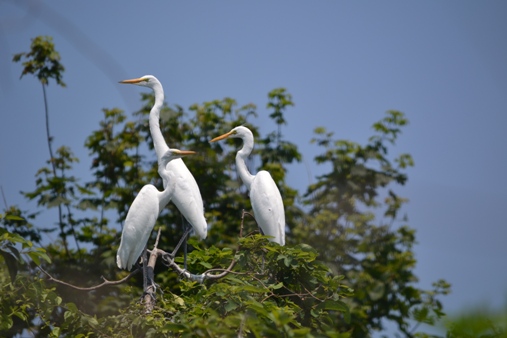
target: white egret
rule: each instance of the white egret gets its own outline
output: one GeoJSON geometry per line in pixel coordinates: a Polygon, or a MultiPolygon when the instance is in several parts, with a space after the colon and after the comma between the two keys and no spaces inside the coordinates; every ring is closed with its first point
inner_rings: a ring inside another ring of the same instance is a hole
{"type": "MultiPolygon", "coordinates": [[[[134,200],[128,211],[122,233],[121,240],[117,255],[117,264],[119,268],[130,270],[139,258],[145,248],[156,221],[161,211],[169,202],[174,195],[174,184],[169,184],[162,192],[152,185],[147,183],[140,191],[134,200]]],[[[184,151],[176,149],[170,149],[163,155],[159,161],[159,170],[164,169],[169,162],[191,154],[196,154],[192,151],[184,151]]]]}
{"type": "Polygon", "coordinates": [[[269,172],[262,170],[253,176],[248,170],[245,161],[252,151],[254,146],[254,138],[252,132],[247,128],[243,126],[238,126],[227,133],[213,139],[209,142],[215,142],[229,137],[234,138],[241,138],[243,141],[243,147],[237,152],[236,159],[236,163],[237,171],[241,179],[248,189],[254,215],[255,218],[264,235],[273,237],[270,240],[281,245],[285,245],[285,216],[283,202],[279,190],[269,172]]]}
{"type": "Polygon", "coordinates": [[[167,162],[165,165],[160,166],[162,156],[167,153],[170,149],[166,143],[160,129],[159,118],[160,120],[160,111],[163,105],[164,99],[164,92],[161,84],[156,77],[150,75],[146,75],[139,78],[121,81],[119,83],[129,84],[133,84],[150,88],[153,90],[155,97],[155,102],[150,112],[149,119],[150,132],[152,137],[159,164],[159,168],[158,173],[162,178],[165,191],[169,185],[172,195],[171,200],[192,227],[197,236],[201,239],[207,238],[207,224],[204,215],[203,203],[199,188],[194,178],[180,157],[167,162]]]}

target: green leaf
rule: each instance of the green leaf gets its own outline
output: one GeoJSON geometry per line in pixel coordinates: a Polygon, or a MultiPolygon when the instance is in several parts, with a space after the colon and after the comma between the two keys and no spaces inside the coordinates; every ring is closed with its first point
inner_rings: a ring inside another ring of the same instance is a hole
{"type": "Polygon", "coordinates": [[[164,330],[168,330],[168,331],[176,333],[177,332],[184,332],[187,330],[187,326],[186,326],[182,324],[174,323],[166,323],[163,327],[164,330]]]}
{"type": "Polygon", "coordinates": [[[71,311],[65,311],[64,314],[64,320],[67,321],[74,315],[71,311]]]}
{"type": "Polygon", "coordinates": [[[6,215],[3,217],[5,220],[16,221],[25,221],[25,219],[23,217],[15,215],[6,215]]]}
{"type": "Polygon", "coordinates": [[[86,323],[92,327],[92,328],[97,329],[99,327],[99,323],[97,319],[94,317],[90,316],[82,317],[82,319],[84,319],[86,323]]]}
{"type": "MultiPolygon", "coordinates": [[[[14,283],[18,270],[18,262],[19,252],[17,252],[17,257],[16,255],[0,249],[0,253],[3,257],[8,269],[10,277],[12,283],[14,283]]],[[[16,249],[13,247],[9,248],[12,249],[16,249]]]]}
{"type": "Polygon", "coordinates": [[[28,255],[36,265],[40,265],[40,257],[39,253],[32,251],[27,252],[28,255]]]}
{"type": "Polygon", "coordinates": [[[271,285],[270,287],[275,290],[278,289],[282,288],[284,286],[283,282],[281,282],[274,285],[271,285]]]}
{"type": "Polygon", "coordinates": [[[212,267],[214,266],[206,262],[202,261],[198,263],[203,266],[208,269],[214,268],[212,267]]]}
{"type": "Polygon", "coordinates": [[[238,306],[239,305],[235,302],[231,300],[229,300],[225,305],[224,307],[227,312],[229,312],[236,309],[238,306]]]}
{"type": "Polygon", "coordinates": [[[38,265],[40,265],[40,260],[41,258],[45,260],[47,263],[51,263],[51,260],[43,248],[34,248],[33,250],[26,252],[33,261],[38,265]]]}
{"type": "Polygon", "coordinates": [[[13,315],[19,318],[23,321],[27,321],[28,318],[27,317],[25,313],[21,311],[16,310],[12,312],[12,316],[13,315]]]}
{"type": "Polygon", "coordinates": [[[256,286],[245,284],[247,285],[242,285],[241,288],[244,291],[255,293],[265,293],[267,290],[261,287],[256,287],[256,286]]]}
{"type": "Polygon", "coordinates": [[[323,310],[327,310],[345,312],[349,312],[349,308],[344,302],[340,301],[326,300],[318,305],[316,309],[323,310]]]}
{"type": "Polygon", "coordinates": [[[50,336],[52,337],[56,337],[56,338],[60,337],[60,327],[54,327],[51,332],[50,336]]]}

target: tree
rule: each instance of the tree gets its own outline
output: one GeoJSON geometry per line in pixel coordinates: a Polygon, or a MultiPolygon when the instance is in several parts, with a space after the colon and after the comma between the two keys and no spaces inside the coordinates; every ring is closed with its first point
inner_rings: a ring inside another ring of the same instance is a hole
{"type": "Polygon", "coordinates": [[[400,208],[407,200],[396,194],[391,187],[392,183],[405,184],[408,176],[402,171],[414,164],[410,154],[402,154],[392,160],[388,157],[389,145],[394,145],[401,129],[409,122],[400,111],[388,111],[385,117],[373,125],[375,133],[364,146],[345,140],[333,140],[333,134],[322,128],[316,128],[314,142],[324,148],[325,152],[315,158],[318,164],[330,163],[331,171],[319,177],[318,182],[310,186],[305,196],[305,204],[311,207],[308,222],[293,229],[301,237],[307,232],[307,244],[322,247],[321,258],[335,273],[346,276],[345,280],[355,291],[354,297],[348,299],[352,314],[352,322],[344,326],[353,329],[353,337],[365,337],[369,333],[383,328],[383,320],[394,321],[402,333],[409,337],[413,336],[417,327],[410,328],[410,320],[422,323],[433,324],[443,316],[442,305],[437,296],[447,294],[450,288],[449,284],[442,280],[436,282],[432,291],[421,290],[416,287],[417,277],[412,273],[416,263],[412,250],[415,240],[415,231],[406,225],[406,217],[399,217],[400,208]]]}
{"type": "Polygon", "coordinates": [[[501,309],[494,310],[484,306],[474,306],[460,311],[461,313],[445,320],[445,325],[448,329],[447,336],[449,338],[503,338],[507,337],[507,309],[499,310],[501,309]]]}
{"type": "MultiPolygon", "coordinates": [[[[161,114],[162,133],[172,147],[197,151],[199,155],[184,159],[201,189],[210,230],[206,242],[189,241],[193,249],[188,256],[188,272],[179,268],[182,258],[171,259],[166,256],[182,232],[181,215],[171,203],[161,214],[156,225],[160,238],[154,233],[149,245],[157,263],[154,267],[155,280],[163,294],[157,294],[153,309],[137,303],[142,291],[142,275],[120,272],[114,264],[121,226],[134,195],[145,184],[150,182],[161,188],[147,120],[154,99],[152,94],[141,94],[141,108],[130,119],[120,108],[105,109],[98,129],[90,134],[85,143],[90,155],[93,180],[82,184],[72,174],[72,165],[76,160],[69,148],[61,148],[49,162],[57,169],[44,168],[39,171],[35,190],[24,195],[45,208],[61,206],[66,212],[55,228],[43,228],[37,222],[37,215],[12,207],[5,211],[2,218],[0,280],[2,284],[0,333],[4,336],[13,336],[29,329],[35,336],[233,336],[307,336],[366,337],[383,328],[383,320],[393,320],[405,336],[421,336],[416,323],[432,323],[443,315],[439,296],[448,292],[448,284],[440,280],[431,291],[418,289],[413,271],[416,262],[412,252],[416,233],[405,224],[398,227],[400,208],[407,201],[394,192],[392,184],[405,184],[408,175],[403,171],[414,164],[409,154],[403,154],[392,160],[387,155],[407,121],[402,113],[392,111],[374,125],[375,134],[365,146],[348,141],[333,139],[333,134],[319,127],[313,140],[324,149],[316,159],[317,163],[331,164],[331,171],[319,177],[302,198],[286,181],[287,165],[301,159],[297,146],[283,138],[283,127],[288,123],[285,114],[293,104],[291,95],[282,87],[269,92],[266,107],[275,126],[264,137],[254,123],[258,108],[252,104],[240,106],[231,98],[195,104],[187,108],[164,105],[161,114]],[[270,170],[284,197],[288,229],[286,246],[280,247],[259,234],[253,218],[247,192],[236,174],[234,159],[240,140],[209,144],[210,139],[245,123],[257,139],[250,166],[270,170]],[[60,230],[60,241],[40,247],[43,231],[60,230]],[[65,241],[69,235],[75,239],[74,246],[65,241]],[[108,277],[100,288],[101,275],[108,277]],[[383,209],[382,217],[375,216],[383,209]]],[[[47,65],[55,50],[47,47],[37,57],[47,65]]],[[[34,62],[39,43],[28,53],[17,54],[27,58],[26,63],[34,62]]],[[[38,72],[40,82],[47,83],[52,73],[38,72]]]]}

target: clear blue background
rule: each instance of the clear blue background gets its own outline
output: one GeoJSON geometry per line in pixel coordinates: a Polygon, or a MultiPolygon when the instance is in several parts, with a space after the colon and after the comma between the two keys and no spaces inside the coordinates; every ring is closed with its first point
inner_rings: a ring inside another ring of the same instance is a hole
{"type": "MultiPolygon", "coordinates": [[[[18,193],[35,189],[34,174],[48,159],[41,85],[31,75],[19,80],[21,65],[11,63],[12,54],[29,50],[30,39],[38,35],[52,35],[66,68],[64,79],[68,86],[64,90],[53,83],[48,88],[51,130],[55,146],[68,145],[81,160],[73,174],[85,182],[90,180],[88,155],[82,143],[102,118],[101,108],[119,107],[130,113],[138,108],[141,89],[117,84],[119,80],[150,74],[156,75],[164,85],[167,102],[187,107],[194,103],[228,96],[237,99],[240,105],[252,102],[258,104],[260,115],[256,122],[265,133],[273,129],[265,107],[269,90],[283,85],[292,94],[296,105],[286,113],[289,125],[283,128],[284,138],[297,144],[304,157],[304,163],[290,167],[289,184],[304,191],[311,177],[326,171],[312,161],[319,149],[309,143],[315,127],[324,125],[338,137],[362,143],[372,134],[371,125],[391,109],[404,111],[410,121],[392,155],[408,152],[414,156],[416,167],[409,170],[409,183],[399,192],[411,200],[405,211],[409,218],[409,225],[416,229],[419,245],[415,248],[421,287],[428,288],[436,279],[445,278],[453,285],[453,293],[444,299],[445,308],[453,312],[466,306],[484,303],[499,307],[505,304],[507,293],[507,223],[505,217],[507,194],[506,130],[507,120],[507,1],[254,1],[140,1],[133,3],[121,1],[0,1],[0,183],[8,203],[33,210],[18,193]]],[[[54,222],[56,210],[44,211],[47,219],[54,222]]]]}

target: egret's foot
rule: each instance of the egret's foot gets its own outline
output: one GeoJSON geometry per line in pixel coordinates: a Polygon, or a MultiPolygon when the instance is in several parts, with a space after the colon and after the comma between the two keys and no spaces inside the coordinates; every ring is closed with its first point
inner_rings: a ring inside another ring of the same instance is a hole
{"type": "Polygon", "coordinates": [[[148,285],[147,288],[152,287],[154,287],[152,288],[156,291],[159,286],[159,285],[152,280],[151,279],[148,281],[148,285]]]}
{"type": "Polygon", "coordinates": [[[144,291],[139,300],[139,303],[143,303],[145,299],[146,295],[149,295],[152,300],[155,301],[156,301],[156,297],[155,292],[151,292],[150,290],[150,292],[144,291]]]}
{"type": "Polygon", "coordinates": [[[173,258],[172,254],[166,253],[168,254],[162,255],[162,261],[165,266],[170,267],[171,264],[174,260],[174,256],[173,258]]]}
{"type": "MultiPolygon", "coordinates": [[[[151,300],[156,301],[156,293],[158,288],[159,288],[158,284],[154,283],[153,283],[149,285],[146,290],[144,290],[140,301],[142,302],[147,294],[148,295],[153,299],[151,300]],[[148,289],[152,288],[152,290],[150,290],[148,289]]],[[[159,289],[162,294],[163,294],[162,290],[160,289],[159,289]]]]}

